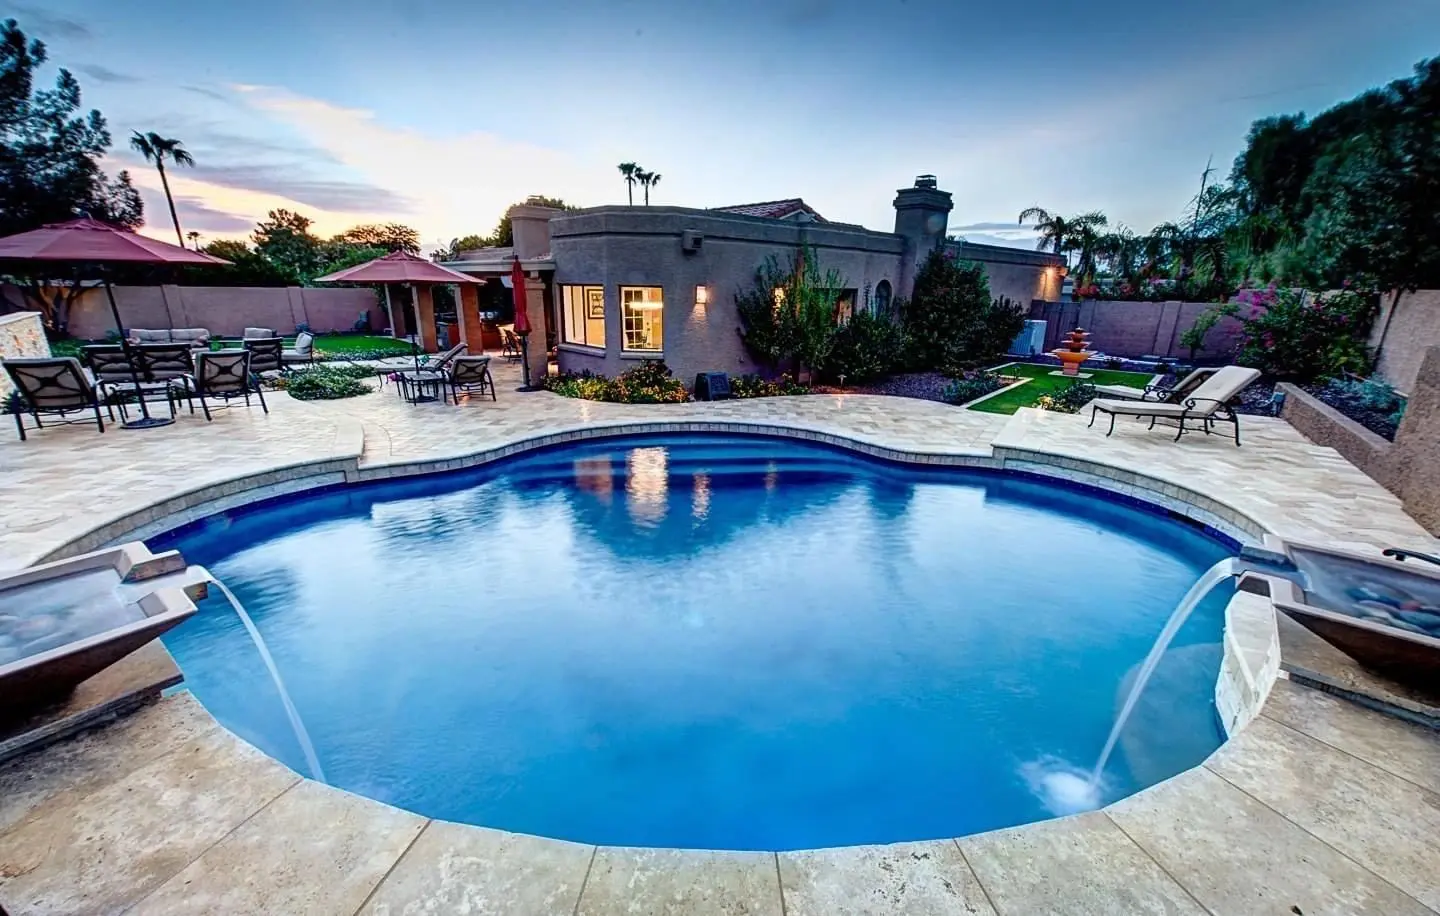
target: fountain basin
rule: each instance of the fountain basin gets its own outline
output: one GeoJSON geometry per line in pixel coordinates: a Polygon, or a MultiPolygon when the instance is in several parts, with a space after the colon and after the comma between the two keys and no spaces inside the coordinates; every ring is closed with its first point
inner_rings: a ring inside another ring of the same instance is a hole
{"type": "Polygon", "coordinates": [[[1440,567],[1432,569],[1417,561],[1399,562],[1376,554],[1369,555],[1269,536],[1265,545],[1288,556],[1299,570],[1301,582],[1260,571],[1247,577],[1264,580],[1272,605],[1363,665],[1406,685],[1433,690],[1440,681],[1440,567]]]}
{"type": "Polygon", "coordinates": [[[26,569],[0,578],[0,721],[16,720],[62,697],[84,681],[164,633],[195,613],[194,598],[203,596],[204,584],[185,576],[186,564],[177,551],[154,554],[141,543],[132,543],[26,569]]]}

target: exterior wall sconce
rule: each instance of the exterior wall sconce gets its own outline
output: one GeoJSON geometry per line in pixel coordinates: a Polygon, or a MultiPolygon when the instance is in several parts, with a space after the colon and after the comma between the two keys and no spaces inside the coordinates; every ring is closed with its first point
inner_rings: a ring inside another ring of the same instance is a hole
{"type": "Polygon", "coordinates": [[[694,302],[697,307],[703,309],[708,305],[709,298],[708,287],[704,285],[697,285],[695,288],[695,297],[694,302]]]}

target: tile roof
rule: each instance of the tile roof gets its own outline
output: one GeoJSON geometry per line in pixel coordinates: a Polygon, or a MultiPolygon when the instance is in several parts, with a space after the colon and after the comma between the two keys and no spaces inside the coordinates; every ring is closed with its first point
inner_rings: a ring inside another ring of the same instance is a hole
{"type": "Polygon", "coordinates": [[[777,219],[789,218],[801,212],[807,213],[818,222],[825,222],[824,218],[800,198],[778,200],[712,208],[718,211],[740,215],[777,219]]]}

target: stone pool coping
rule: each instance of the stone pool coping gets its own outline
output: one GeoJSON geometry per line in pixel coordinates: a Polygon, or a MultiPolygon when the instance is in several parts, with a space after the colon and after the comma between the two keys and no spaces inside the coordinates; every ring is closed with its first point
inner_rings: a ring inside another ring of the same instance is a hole
{"type": "MultiPolygon", "coordinates": [[[[948,841],[775,854],[591,847],[430,820],[303,779],[231,736],[184,694],[161,701],[158,717],[193,717],[214,755],[204,765],[250,771],[246,781],[275,791],[167,877],[125,890],[144,911],[186,911],[198,886],[213,886],[226,902],[212,907],[226,911],[241,901],[325,900],[327,873],[293,874],[267,890],[221,862],[254,853],[263,871],[268,838],[294,829],[291,844],[336,818],[357,836],[394,838],[392,845],[370,857],[385,863],[354,901],[336,899],[334,912],[390,912],[411,899],[473,900],[475,881],[442,881],[413,861],[419,848],[462,871],[484,862],[486,892],[534,902],[519,912],[603,912],[639,904],[642,912],[743,912],[828,913],[845,911],[862,884],[886,901],[876,912],[898,909],[902,900],[923,900],[922,911],[1029,912],[1062,899],[1064,912],[1109,912],[1102,893],[1091,910],[1080,904],[1107,882],[1070,887],[1070,897],[1056,899],[1032,871],[1096,855],[1100,870],[1124,875],[1108,891],[1180,912],[1203,912],[1204,898],[1220,891],[1184,879],[1182,863],[1167,862],[1163,830],[1143,845],[1135,836],[1173,819],[1173,809],[1219,804],[1268,810],[1274,830],[1309,852],[1308,862],[1329,862],[1323,872],[1349,876],[1353,899],[1369,899],[1386,912],[1426,912],[1417,901],[1440,907],[1440,894],[1424,871],[1396,868],[1329,836],[1262,799],[1245,779],[1271,767],[1272,734],[1250,741],[1248,723],[1259,722],[1278,667],[1269,602],[1239,595],[1227,610],[1225,654],[1216,699],[1233,738],[1201,766],[1097,812],[948,841]],[[486,883],[501,872],[508,876],[500,890],[486,883]],[[559,895],[542,899],[531,896],[545,887],[559,895]],[[575,874],[551,888],[556,873],[575,874]],[[683,898],[695,909],[676,909],[683,898]]],[[[990,452],[970,449],[924,453],[896,449],[858,436],[756,421],[620,420],[511,439],[489,449],[416,461],[362,464],[363,435],[355,422],[348,455],[294,463],[206,485],[103,522],[43,554],[53,559],[117,540],[153,535],[212,514],[277,496],[323,487],[473,467],[539,448],[615,436],[696,432],[770,435],[830,445],[902,464],[1016,470],[1091,486],[1177,512],[1239,540],[1255,540],[1270,529],[1226,502],[1170,480],[1089,460],[1047,453],[998,436],[990,452]]],[[[39,819],[28,810],[17,825],[0,818],[0,890],[10,893],[6,864],[16,847],[35,842],[39,819]]],[[[27,882],[22,872],[19,886],[33,888],[43,901],[89,899],[77,876],[27,882]]],[[[1218,852],[1247,845],[1228,822],[1218,852]]],[[[1379,767],[1388,777],[1422,793],[1439,787],[1418,786],[1379,767]]],[[[201,739],[173,725],[159,728],[177,738],[201,739]]],[[[162,785],[182,777],[176,772],[147,774],[162,785]]],[[[103,746],[108,729],[83,740],[103,746]]]]}

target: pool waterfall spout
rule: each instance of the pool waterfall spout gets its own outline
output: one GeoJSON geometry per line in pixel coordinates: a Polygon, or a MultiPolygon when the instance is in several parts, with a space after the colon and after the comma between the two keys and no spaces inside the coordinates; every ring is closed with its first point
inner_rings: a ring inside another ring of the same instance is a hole
{"type": "Polygon", "coordinates": [[[1141,665],[1094,767],[1088,783],[1092,793],[1098,798],[1098,786],[1110,757],[1131,715],[1160,661],[1176,635],[1195,609],[1212,591],[1223,583],[1250,571],[1258,571],[1291,579],[1304,585],[1304,576],[1285,555],[1254,548],[1244,548],[1238,557],[1222,559],[1204,573],[1188,591],[1171,614],[1141,665]]]}
{"type": "Polygon", "coordinates": [[[255,646],[274,684],[312,777],[316,781],[323,783],[327,781],[310,738],[299,713],[292,700],[273,657],[253,620],[233,592],[222,582],[202,566],[192,566],[189,570],[204,578],[207,583],[216,586],[233,608],[255,646]]]}

